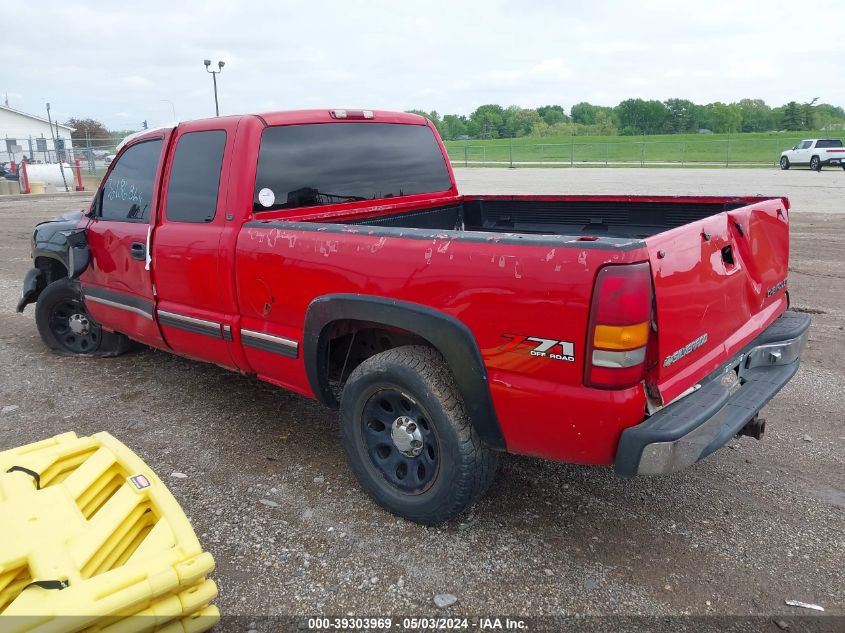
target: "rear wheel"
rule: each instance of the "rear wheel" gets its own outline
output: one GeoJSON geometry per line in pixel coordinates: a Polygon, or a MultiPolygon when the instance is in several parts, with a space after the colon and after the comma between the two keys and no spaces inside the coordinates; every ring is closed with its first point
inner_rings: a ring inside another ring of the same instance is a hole
{"type": "Polygon", "coordinates": [[[405,346],[383,352],[366,360],[353,371],[344,387],[341,405],[341,429],[348,460],[360,483],[376,502],[391,512],[418,523],[437,524],[456,516],[473,504],[488,488],[494,476],[497,454],[481,441],[469,420],[446,363],[437,351],[423,346],[405,346]]]}
{"type": "Polygon", "coordinates": [[[790,168],[790,164],[789,160],[786,156],[782,156],[780,160],[780,168],[783,170],[787,170],[790,168]]]}
{"type": "Polygon", "coordinates": [[[810,164],[810,168],[815,171],[821,171],[822,167],[821,162],[818,156],[813,156],[811,159],[810,164]]]}
{"type": "Polygon", "coordinates": [[[41,293],[36,304],[35,316],[39,334],[46,345],[55,352],[65,355],[76,355],[100,357],[118,355],[127,351],[130,346],[130,340],[122,334],[106,332],[89,314],[84,304],[78,283],[65,277],[50,284],[41,293]]]}

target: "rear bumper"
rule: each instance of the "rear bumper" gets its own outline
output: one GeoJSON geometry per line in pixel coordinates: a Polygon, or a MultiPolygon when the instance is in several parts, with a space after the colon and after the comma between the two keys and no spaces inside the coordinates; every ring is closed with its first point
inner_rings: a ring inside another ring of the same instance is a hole
{"type": "Polygon", "coordinates": [[[829,157],[829,158],[821,160],[821,166],[839,166],[841,165],[845,166],[845,153],[841,156],[829,157]]]}
{"type": "Polygon", "coordinates": [[[694,392],[660,410],[639,425],[626,429],[621,436],[615,463],[615,471],[622,476],[667,474],[687,467],[709,455],[737,434],[797,372],[801,353],[806,343],[810,319],[806,314],[787,311],[728,363],[706,377],[694,392]]]}

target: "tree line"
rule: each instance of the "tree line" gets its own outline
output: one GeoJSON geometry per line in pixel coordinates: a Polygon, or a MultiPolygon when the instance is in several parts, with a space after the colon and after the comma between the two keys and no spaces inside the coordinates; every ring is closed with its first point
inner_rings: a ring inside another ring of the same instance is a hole
{"type": "Polygon", "coordinates": [[[408,110],[432,120],[443,138],[448,140],[562,136],[567,135],[640,135],[694,133],[705,130],[716,133],[763,132],[784,130],[795,131],[825,129],[845,129],[845,109],[825,103],[799,103],[795,101],[773,108],[760,99],[744,99],[734,103],[715,102],[703,105],[684,99],[652,100],[628,99],[613,107],[580,102],[572,106],[567,114],[562,105],[548,105],[537,108],[503,107],[497,104],[487,104],[480,106],[468,116],[452,114],[440,115],[435,111],[408,110]]]}

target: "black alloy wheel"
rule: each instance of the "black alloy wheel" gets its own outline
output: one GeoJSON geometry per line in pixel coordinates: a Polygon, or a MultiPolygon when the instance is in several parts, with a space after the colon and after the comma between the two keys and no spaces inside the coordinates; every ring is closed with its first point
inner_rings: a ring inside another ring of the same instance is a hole
{"type": "Polygon", "coordinates": [[[66,299],[53,305],[49,315],[48,326],[55,339],[59,343],[69,352],[76,354],[83,354],[90,353],[98,349],[102,334],[101,328],[89,315],[82,301],[78,299],[66,299]]]}
{"type": "Polygon", "coordinates": [[[430,416],[418,402],[409,395],[395,388],[385,388],[375,392],[364,405],[362,418],[362,431],[372,465],[388,482],[402,492],[414,494],[425,492],[432,484],[438,474],[440,453],[438,440],[435,429],[429,422],[430,416]]]}

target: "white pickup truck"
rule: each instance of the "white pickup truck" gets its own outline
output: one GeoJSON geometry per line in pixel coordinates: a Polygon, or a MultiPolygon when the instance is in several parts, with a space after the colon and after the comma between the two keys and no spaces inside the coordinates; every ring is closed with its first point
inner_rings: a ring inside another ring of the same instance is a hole
{"type": "Polygon", "coordinates": [[[845,150],[842,139],[809,139],[802,141],[791,149],[781,153],[780,166],[782,170],[787,170],[793,165],[808,165],[813,171],[820,171],[823,166],[841,166],[845,170],[845,150]]]}

